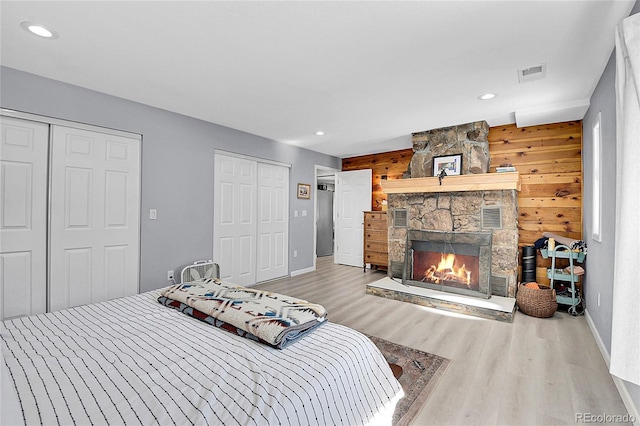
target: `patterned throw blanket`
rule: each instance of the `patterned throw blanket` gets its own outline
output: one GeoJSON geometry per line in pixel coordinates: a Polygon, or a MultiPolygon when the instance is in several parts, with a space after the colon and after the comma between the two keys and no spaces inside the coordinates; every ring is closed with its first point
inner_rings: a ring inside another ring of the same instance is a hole
{"type": "Polygon", "coordinates": [[[163,290],[158,300],[162,304],[178,309],[184,313],[231,332],[266,343],[280,349],[302,337],[325,321],[327,317],[326,310],[320,305],[270,292],[237,286],[224,285],[219,279],[211,279],[200,282],[189,282],[168,287],[163,290]]]}

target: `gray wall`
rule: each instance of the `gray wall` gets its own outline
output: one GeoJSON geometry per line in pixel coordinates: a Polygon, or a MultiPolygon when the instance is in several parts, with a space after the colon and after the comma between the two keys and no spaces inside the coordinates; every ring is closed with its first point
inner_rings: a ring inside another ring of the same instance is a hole
{"type": "MultiPolygon", "coordinates": [[[[616,122],[615,99],[615,50],[611,56],[604,72],[591,98],[590,107],[583,120],[583,150],[584,182],[583,199],[584,227],[583,234],[588,246],[588,254],[585,262],[587,273],[585,277],[584,290],[587,311],[593,322],[608,352],[611,352],[611,333],[613,302],[613,273],[615,234],[616,168],[616,122]],[[593,222],[592,211],[593,190],[591,168],[594,153],[593,148],[592,125],[598,112],[601,112],[602,148],[602,208],[601,243],[591,239],[593,222]],[[600,294],[600,306],[597,305],[597,294],[600,294]]],[[[626,387],[637,409],[640,409],[640,386],[625,382],[626,387]]],[[[631,14],[640,13],[640,1],[635,4],[631,14]]]]}
{"type": "Polygon", "coordinates": [[[290,271],[312,268],[315,251],[313,245],[313,200],[299,200],[296,196],[296,186],[298,182],[308,183],[315,187],[315,164],[341,169],[340,159],[284,144],[229,128],[30,74],[6,67],[0,68],[1,106],[9,109],[142,134],[141,264],[140,289],[146,291],[167,285],[166,272],[199,259],[211,259],[213,251],[213,180],[214,150],[218,149],[291,164],[290,179],[290,271]],[[310,215],[294,217],[293,210],[308,210],[310,215]],[[150,208],[157,209],[158,220],[149,220],[150,208]],[[293,250],[299,255],[293,259],[293,250]]]}
{"type": "Polygon", "coordinates": [[[615,52],[613,53],[591,99],[591,105],[583,120],[583,145],[584,187],[583,193],[584,237],[588,247],[588,254],[585,261],[587,270],[584,286],[587,309],[607,348],[610,352],[612,314],[614,245],[615,241],[616,155],[616,123],[614,83],[615,79],[615,52]],[[599,111],[601,115],[602,153],[602,206],[601,243],[592,239],[593,219],[592,209],[593,193],[592,172],[593,156],[593,146],[592,125],[599,111]],[[597,294],[600,294],[600,306],[597,305],[597,294]]]}

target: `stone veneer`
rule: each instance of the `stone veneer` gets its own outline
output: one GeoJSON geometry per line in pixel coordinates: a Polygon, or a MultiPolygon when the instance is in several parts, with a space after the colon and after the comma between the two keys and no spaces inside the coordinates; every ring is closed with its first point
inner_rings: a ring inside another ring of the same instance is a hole
{"type": "MultiPolygon", "coordinates": [[[[492,280],[492,294],[510,297],[515,297],[517,284],[518,248],[519,235],[517,226],[518,210],[516,190],[494,190],[485,191],[399,194],[388,194],[389,252],[389,271],[394,277],[398,275],[399,262],[404,263],[404,253],[407,228],[393,227],[393,214],[396,209],[407,209],[410,229],[416,229],[430,231],[473,232],[486,231],[482,226],[482,207],[501,207],[502,229],[493,229],[491,275],[498,280],[492,280]]],[[[408,173],[411,178],[433,177],[433,157],[445,155],[462,154],[461,174],[473,174],[488,173],[490,160],[487,136],[490,128],[485,121],[465,124],[415,133],[412,139],[414,152],[408,173]]]]}
{"type": "Polygon", "coordinates": [[[410,178],[428,177],[433,176],[433,158],[446,155],[462,154],[461,174],[474,174],[485,173],[489,172],[490,159],[487,139],[489,127],[486,121],[481,121],[415,133],[412,134],[413,155],[409,168],[409,174],[410,178]]]}

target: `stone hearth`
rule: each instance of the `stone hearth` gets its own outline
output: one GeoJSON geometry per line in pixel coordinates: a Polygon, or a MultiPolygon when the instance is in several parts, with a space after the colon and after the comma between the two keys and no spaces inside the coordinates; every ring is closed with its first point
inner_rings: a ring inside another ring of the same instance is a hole
{"type": "Polygon", "coordinates": [[[512,322],[516,311],[515,299],[497,296],[486,299],[477,298],[427,289],[420,287],[404,285],[399,282],[388,277],[367,285],[366,290],[368,294],[436,309],[467,315],[506,322],[512,322]]]}

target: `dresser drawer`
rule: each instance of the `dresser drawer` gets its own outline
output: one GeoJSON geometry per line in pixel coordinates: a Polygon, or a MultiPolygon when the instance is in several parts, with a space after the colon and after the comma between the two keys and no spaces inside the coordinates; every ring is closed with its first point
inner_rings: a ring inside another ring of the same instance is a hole
{"type": "Polygon", "coordinates": [[[378,265],[387,265],[388,258],[387,253],[366,253],[364,258],[364,262],[367,263],[378,265]]]}
{"type": "Polygon", "coordinates": [[[386,231],[388,229],[387,226],[387,222],[385,221],[365,221],[364,227],[365,231],[372,230],[382,230],[386,231]]]}
{"type": "Polygon", "coordinates": [[[385,213],[378,213],[372,212],[370,213],[366,213],[365,216],[366,219],[377,220],[381,220],[386,222],[387,218],[387,214],[385,213]]]}
{"type": "Polygon", "coordinates": [[[374,253],[372,252],[379,253],[383,253],[386,255],[388,251],[388,244],[385,242],[378,242],[371,240],[367,240],[364,246],[365,250],[365,253],[374,253]]]}
{"type": "Polygon", "coordinates": [[[387,232],[386,230],[382,231],[370,230],[365,230],[365,242],[373,241],[382,242],[386,242],[388,241],[387,232]]]}

